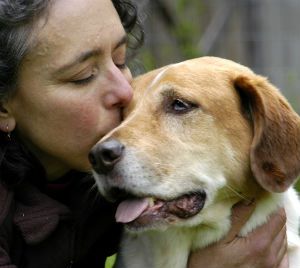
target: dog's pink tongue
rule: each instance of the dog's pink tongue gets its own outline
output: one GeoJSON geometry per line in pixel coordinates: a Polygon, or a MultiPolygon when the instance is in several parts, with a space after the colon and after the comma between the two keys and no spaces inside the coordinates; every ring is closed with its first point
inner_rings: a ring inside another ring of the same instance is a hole
{"type": "Polygon", "coordinates": [[[146,208],[147,208],[149,203],[147,198],[142,198],[144,199],[138,199],[126,200],[120,203],[117,209],[115,217],[117,222],[126,223],[128,223],[134,220],[139,217],[146,208]]]}

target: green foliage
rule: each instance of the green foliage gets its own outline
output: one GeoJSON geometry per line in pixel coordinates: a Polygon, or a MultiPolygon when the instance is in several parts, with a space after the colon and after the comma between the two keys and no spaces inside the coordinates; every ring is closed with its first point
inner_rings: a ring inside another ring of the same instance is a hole
{"type": "Polygon", "coordinates": [[[183,12],[187,10],[188,8],[192,8],[194,10],[196,9],[198,13],[202,10],[203,4],[201,0],[177,0],[176,5],[176,10],[179,12],[183,12]]]}
{"type": "MultiPolygon", "coordinates": [[[[203,11],[203,4],[201,0],[174,0],[174,2],[167,8],[168,14],[171,18],[169,23],[159,17],[159,14],[163,14],[163,12],[156,12],[158,17],[154,17],[160,21],[161,21],[161,27],[160,34],[164,34],[166,38],[162,40],[158,40],[158,44],[156,48],[144,46],[139,55],[139,59],[142,61],[146,71],[151,70],[163,65],[182,60],[201,56],[197,43],[199,42],[199,34],[201,31],[202,26],[201,19],[201,15],[203,11]]],[[[146,34],[146,38],[158,38],[154,31],[153,36],[146,34]]],[[[150,23],[152,26],[156,27],[160,24],[154,24],[150,23]]],[[[148,20],[151,22],[150,15],[148,20]]]]}
{"type": "Polygon", "coordinates": [[[196,1],[186,0],[178,0],[177,3],[176,8],[177,6],[177,10],[181,11],[185,9],[185,8],[189,2],[194,2],[196,1]]]}
{"type": "Polygon", "coordinates": [[[200,53],[197,47],[197,42],[199,37],[198,32],[199,34],[199,28],[197,28],[197,21],[194,21],[196,17],[200,16],[202,8],[202,3],[198,0],[177,0],[176,8],[177,18],[177,23],[172,31],[176,38],[178,42],[179,47],[181,50],[183,57],[187,59],[200,56],[200,53]],[[192,14],[196,11],[197,14],[192,14]]]}
{"type": "Polygon", "coordinates": [[[189,58],[198,57],[200,54],[198,50],[194,44],[194,40],[195,32],[197,32],[194,25],[189,21],[183,21],[173,29],[173,31],[178,40],[178,43],[184,58],[189,58]]]}
{"type": "Polygon", "coordinates": [[[145,70],[148,71],[152,70],[156,68],[156,62],[155,58],[152,53],[148,50],[144,49],[146,50],[142,50],[142,52],[140,56],[139,57],[141,61],[143,64],[145,70]]]}
{"type": "Polygon", "coordinates": [[[299,193],[300,191],[300,177],[298,177],[298,180],[295,186],[295,187],[299,193]]]}
{"type": "Polygon", "coordinates": [[[105,268],[112,268],[115,262],[116,256],[117,255],[113,255],[109,257],[108,257],[105,264],[105,268]]]}

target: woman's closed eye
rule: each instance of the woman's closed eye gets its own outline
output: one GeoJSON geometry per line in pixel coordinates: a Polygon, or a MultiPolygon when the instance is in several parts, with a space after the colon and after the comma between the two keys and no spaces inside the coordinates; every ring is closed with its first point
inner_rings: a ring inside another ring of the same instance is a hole
{"type": "Polygon", "coordinates": [[[72,83],[76,85],[81,85],[86,84],[90,82],[95,78],[95,74],[92,73],[92,74],[86,77],[73,80],[69,81],[72,83]]]}
{"type": "Polygon", "coordinates": [[[76,85],[81,85],[88,84],[88,83],[93,81],[96,76],[97,72],[97,68],[93,68],[93,69],[84,70],[84,71],[77,74],[69,79],[69,82],[76,85]]]}
{"type": "Polygon", "coordinates": [[[119,64],[115,63],[117,64],[115,64],[117,68],[122,69],[128,68],[127,67],[126,61],[125,63],[119,64]]]}

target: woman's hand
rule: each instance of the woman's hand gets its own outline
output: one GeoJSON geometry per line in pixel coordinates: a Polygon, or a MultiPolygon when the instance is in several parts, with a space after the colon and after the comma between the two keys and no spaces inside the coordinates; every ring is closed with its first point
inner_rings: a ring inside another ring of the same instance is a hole
{"type": "Polygon", "coordinates": [[[259,227],[245,237],[237,237],[240,230],[249,218],[255,207],[256,204],[246,205],[240,203],[233,206],[232,227],[228,235],[219,242],[204,249],[199,250],[191,254],[189,261],[188,268],[273,268],[289,268],[287,252],[286,221],[286,217],[284,209],[280,209],[275,213],[271,217],[267,223],[259,227]]]}

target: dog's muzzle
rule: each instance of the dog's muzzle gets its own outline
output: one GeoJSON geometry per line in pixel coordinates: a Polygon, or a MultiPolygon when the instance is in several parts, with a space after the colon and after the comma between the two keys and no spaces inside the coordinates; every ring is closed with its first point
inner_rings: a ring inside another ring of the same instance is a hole
{"type": "MultiPolygon", "coordinates": [[[[135,230],[158,226],[163,226],[176,223],[177,222],[191,218],[199,213],[204,206],[206,198],[206,193],[204,190],[200,190],[193,192],[184,192],[171,199],[167,198],[159,197],[149,193],[147,195],[147,189],[142,189],[144,193],[136,195],[133,190],[127,187],[125,191],[124,185],[120,185],[114,186],[110,185],[106,190],[106,197],[115,202],[119,203],[116,213],[116,221],[126,224],[128,229],[135,230]]],[[[89,159],[95,172],[101,175],[107,175],[104,179],[108,179],[114,176],[114,168],[117,169],[116,165],[125,157],[125,147],[122,143],[115,139],[109,139],[107,140],[96,144],[92,149],[89,155],[89,159]]]]}

